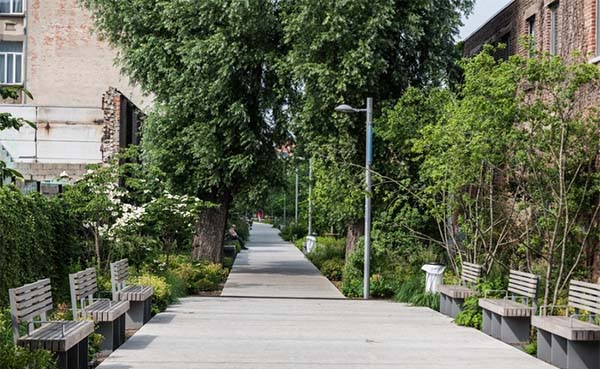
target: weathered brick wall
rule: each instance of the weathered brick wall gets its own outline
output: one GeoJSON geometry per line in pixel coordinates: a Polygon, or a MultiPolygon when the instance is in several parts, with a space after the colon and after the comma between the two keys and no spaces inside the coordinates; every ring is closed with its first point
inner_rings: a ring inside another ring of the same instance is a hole
{"type": "Polygon", "coordinates": [[[128,79],[120,74],[119,68],[113,63],[116,53],[110,46],[92,33],[92,22],[86,10],[82,8],[79,0],[29,0],[27,14],[26,63],[26,85],[35,98],[27,104],[46,106],[91,107],[100,107],[102,95],[109,86],[114,86],[125,93],[139,106],[146,106],[145,99],[138,88],[131,86],[128,79]]]}
{"type": "Polygon", "coordinates": [[[465,40],[464,50],[465,56],[471,56],[481,51],[484,44],[493,44],[498,42],[507,32],[511,32],[511,38],[509,44],[509,53],[513,55],[516,51],[515,47],[517,42],[517,39],[514,30],[516,26],[514,19],[515,20],[518,8],[517,2],[514,2],[506,7],[492,19],[473,34],[465,40]]]}
{"type": "Polygon", "coordinates": [[[566,1],[550,0],[515,0],[509,6],[483,26],[466,40],[464,50],[465,56],[471,56],[480,50],[484,44],[497,42],[506,32],[511,31],[511,47],[508,51],[512,54],[526,55],[527,51],[521,44],[520,40],[528,35],[528,19],[535,16],[535,37],[538,50],[543,51],[550,51],[550,33],[551,17],[550,6],[555,3],[559,4],[558,11],[559,27],[558,50],[560,55],[569,59],[575,57],[575,52],[590,59],[596,55],[596,37],[595,33],[596,25],[596,0],[570,0],[566,1]]]}

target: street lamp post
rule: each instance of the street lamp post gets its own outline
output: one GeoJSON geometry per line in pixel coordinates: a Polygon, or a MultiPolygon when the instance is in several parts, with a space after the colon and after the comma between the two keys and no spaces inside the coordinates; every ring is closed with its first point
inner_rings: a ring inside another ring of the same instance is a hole
{"type": "Polygon", "coordinates": [[[308,201],[308,236],[312,236],[313,232],[312,231],[312,181],[313,177],[312,172],[312,158],[309,158],[309,180],[308,201]]]}
{"type": "Polygon", "coordinates": [[[295,173],[295,223],[297,226],[298,222],[298,209],[299,189],[299,181],[298,168],[296,168],[295,173]]]}
{"type": "Polygon", "coordinates": [[[363,291],[364,299],[369,299],[370,291],[370,265],[371,243],[371,189],[372,185],[371,176],[372,150],[372,129],[373,107],[373,98],[367,98],[365,109],[357,109],[345,104],[335,108],[335,111],[345,113],[351,113],[366,112],[366,149],[365,172],[366,176],[365,185],[365,219],[364,264],[364,272],[363,291]]]}

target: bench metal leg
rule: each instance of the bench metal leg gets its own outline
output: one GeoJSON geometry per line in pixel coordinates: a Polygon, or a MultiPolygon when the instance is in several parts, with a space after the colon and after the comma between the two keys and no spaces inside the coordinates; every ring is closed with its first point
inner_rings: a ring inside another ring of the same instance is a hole
{"type": "Polygon", "coordinates": [[[567,369],[595,369],[600,368],[600,343],[596,341],[567,341],[567,369]]]}
{"type": "Polygon", "coordinates": [[[126,329],[130,330],[133,329],[139,329],[146,323],[150,320],[151,316],[151,297],[143,301],[130,301],[130,308],[126,315],[126,329]]]}
{"type": "Polygon", "coordinates": [[[439,295],[440,303],[440,313],[444,314],[445,315],[449,315],[447,309],[447,301],[446,303],[447,298],[445,295],[440,293],[439,295]]]}
{"type": "Polygon", "coordinates": [[[88,369],[88,341],[87,337],[81,341],[65,352],[60,352],[56,353],[57,361],[57,365],[58,369],[88,369]]]}
{"type": "Polygon", "coordinates": [[[484,333],[491,336],[492,334],[492,312],[488,310],[483,309],[483,313],[482,330],[484,333]]]}
{"type": "Polygon", "coordinates": [[[568,351],[567,346],[567,340],[559,336],[552,334],[551,347],[551,364],[560,368],[564,369],[568,369],[567,362],[567,355],[568,351]]]}
{"type": "Polygon", "coordinates": [[[492,337],[496,338],[497,339],[501,339],[502,333],[502,317],[496,313],[492,313],[492,337]]]}
{"type": "Polygon", "coordinates": [[[551,353],[552,335],[548,332],[538,329],[537,336],[537,358],[543,361],[550,363],[551,361],[551,353]]]}
{"type": "Polygon", "coordinates": [[[530,332],[530,327],[531,317],[501,317],[501,335],[500,339],[504,342],[510,344],[520,344],[529,342],[530,332]]]}
{"type": "Polygon", "coordinates": [[[450,317],[455,318],[461,311],[462,313],[463,307],[464,299],[459,299],[449,298],[451,306],[451,313],[450,317]]]}
{"type": "Polygon", "coordinates": [[[97,333],[101,334],[104,338],[101,345],[101,351],[110,353],[115,350],[124,342],[125,338],[125,314],[123,314],[112,322],[98,322],[98,327],[96,331],[97,333]]]}

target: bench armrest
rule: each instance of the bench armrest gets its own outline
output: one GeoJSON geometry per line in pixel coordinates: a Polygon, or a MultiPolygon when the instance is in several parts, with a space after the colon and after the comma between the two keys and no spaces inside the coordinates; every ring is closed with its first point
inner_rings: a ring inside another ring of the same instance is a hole
{"type": "Polygon", "coordinates": [[[497,292],[504,292],[505,294],[504,298],[506,299],[508,295],[508,291],[506,290],[488,290],[484,292],[484,298],[487,298],[488,293],[497,292]]]}
{"type": "Polygon", "coordinates": [[[65,335],[65,326],[66,322],[62,321],[39,321],[34,323],[43,325],[46,324],[46,325],[55,324],[60,324],[61,326],[62,333],[62,337],[66,336],[65,335]]]}

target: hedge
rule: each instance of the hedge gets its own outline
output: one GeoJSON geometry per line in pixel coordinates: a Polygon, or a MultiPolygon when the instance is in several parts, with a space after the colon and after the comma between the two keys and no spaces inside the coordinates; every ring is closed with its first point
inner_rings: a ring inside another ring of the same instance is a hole
{"type": "Polygon", "coordinates": [[[65,203],[60,197],[48,198],[38,194],[23,195],[20,191],[11,186],[0,186],[0,306],[8,306],[8,289],[32,282],[42,278],[51,277],[55,295],[55,301],[67,301],[69,267],[85,256],[87,248],[84,239],[84,230],[81,225],[71,214],[65,203]]]}

